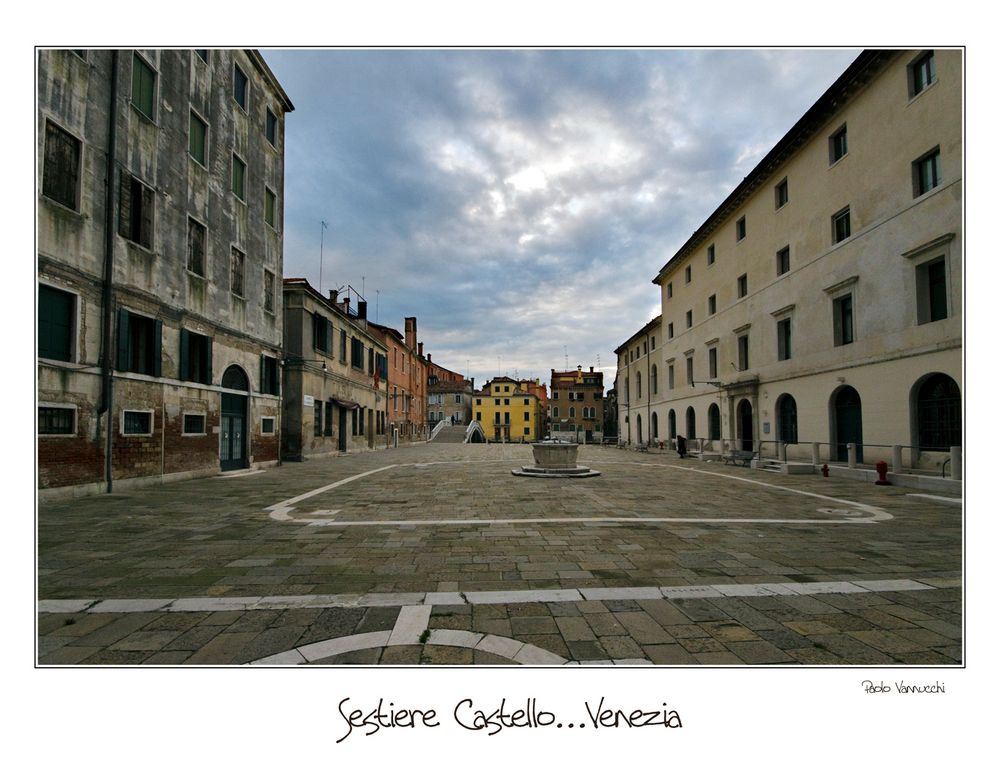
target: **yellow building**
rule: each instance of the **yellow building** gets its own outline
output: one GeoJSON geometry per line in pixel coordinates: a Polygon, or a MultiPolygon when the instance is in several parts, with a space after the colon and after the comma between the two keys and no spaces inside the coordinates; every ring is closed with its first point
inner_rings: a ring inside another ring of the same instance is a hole
{"type": "Polygon", "coordinates": [[[542,420],[542,401],[530,391],[532,381],[514,379],[504,376],[492,379],[473,395],[473,419],[479,423],[490,442],[531,442],[540,438],[542,420]]]}

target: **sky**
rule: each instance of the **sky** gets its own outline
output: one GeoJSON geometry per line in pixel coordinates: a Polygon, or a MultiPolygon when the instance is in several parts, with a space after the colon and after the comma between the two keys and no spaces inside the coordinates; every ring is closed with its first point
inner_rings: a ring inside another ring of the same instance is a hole
{"type": "Polygon", "coordinates": [[[285,120],[284,276],[301,277],[325,291],[350,284],[369,301],[369,318],[403,332],[403,318],[416,315],[419,339],[436,363],[484,383],[497,374],[548,381],[552,369],[603,368],[606,388],[614,383],[616,348],[659,312],[659,288],[651,282],[661,267],[859,53],[858,49],[537,50],[323,49],[264,49],[262,53],[296,108],[285,120]]]}

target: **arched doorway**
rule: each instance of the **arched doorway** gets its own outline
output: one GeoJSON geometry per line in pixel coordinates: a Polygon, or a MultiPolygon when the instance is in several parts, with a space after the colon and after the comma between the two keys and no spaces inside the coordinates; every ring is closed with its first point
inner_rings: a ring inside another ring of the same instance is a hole
{"type": "Polygon", "coordinates": [[[637,414],[636,418],[637,436],[637,443],[643,443],[643,434],[641,414],[637,414]]]}
{"type": "Polygon", "coordinates": [[[225,471],[249,467],[247,434],[248,405],[250,386],[248,377],[244,370],[237,365],[230,365],[225,371],[222,378],[222,387],[227,390],[221,396],[220,445],[220,470],[225,471]]]}
{"type": "Polygon", "coordinates": [[[668,438],[672,440],[676,438],[676,416],[675,412],[672,408],[668,413],[668,438]]]}
{"type": "Polygon", "coordinates": [[[694,440],[696,437],[696,419],[693,407],[688,406],[686,413],[686,437],[690,440],[694,440]]]}
{"type": "Polygon", "coordinates": [[[746,451],[753,451],[754,439],[753,416],[753,409],[751,403],[746,399],[742,399],[737,407],[737,437],[740,442],[740,449],[746,451]]]}
{"type": "Polygon", "coordinates": [[[797,425],[797,406],[793,397],[785,393],[779,397],[776,406],[776,416],[778,424],[778,437],[780,441],[789,444],[798,444],[797,425]]]}
{"type": "Polygon", "coordinates": [[[927,451],[947,451],[950,447],[961,445],[961,392],[956,382],[946,374],[937,373],[929,376],[919,383],[916,394],[917,441],[919,449],[927,451]]]}
{"type": "Polygon", "coordinates": [[[848,458],[847,445],[853,442],[856,446],[855,455],[858,462],[863,462],[863,454],[862,409],[860,397],[856,389],[850,386],[843,386],[836,392],[832,402],[834,422],[833,430],[834,434],[833,442],[836,448],[836,460],[846,462],[848,458]]]}
{"type": "Polygon", "coordinates": [[[720,411],[718,405],[714,403],[709,406],[708,413],[709,439],[714,440],[721,440],[721,422],[720,411]]]}
{"type": "Polygon", "coordinates": [[[651,421],[651,437],[656,440],[659,437],[658,432],[658,417],[656,412],[653,411],[651,421]]]}

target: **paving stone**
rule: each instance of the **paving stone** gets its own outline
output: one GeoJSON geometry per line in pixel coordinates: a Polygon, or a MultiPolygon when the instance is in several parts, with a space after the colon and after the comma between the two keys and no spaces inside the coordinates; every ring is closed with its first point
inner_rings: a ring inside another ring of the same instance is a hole
{"type": "MultiPolygon", "coordinates": [[[[536,635],[526,635],[518,637],[518,640],[524,642],[526,646],[528,645],[539,648],[563,659],[569,660],[570,656],[569,651],[563,638],[557,634],[540,634],[536,635]]],[[[536,657],[534,652],[529,651],[525,654],[529,657],[536,657]]],[[[518,658],[518,663],[526,663],[527,661],[518,658]]]]}
{"type": "Polygon", "coordinates": [[[185,663],[192,653],[184,650],[176,650],[168,651],[162,650],[152,654],[143,661],[143,665],[176,665],[185,663]]]}
{"type": "Polygon", "coordinates": [[[763,640],[757,641],[728,641],[724,643],[728,649],[747,664],[770,664],[794,662],[793,658],[775,646],[763,640]]]}
{"type": "Polygon", "coordinates": [[[786,621],[783,625],[792,631],[802,636],[818,635],[836,633],[838,629],[822,621],[816,620],[806,620],[802,621],[786,621]]]}
{"type": "Polygon", "coordinates": [[[817,647],[788,648],[783,651],[799,663],[806,665],[837,665],[845,663],[844,660],[831,652],[817,647]]]}
{"type": "Polygon", "coordinates": [[[507,604],[507,610],[509,617],[546,617],[551,616],[551,612],[546,604],[539,602],[525,602],[527,603],[507,604]]]}
{"type": "Polygon", "coordinates": [[[670,643],[674,641],[673,637],[651,617],[646,612],[623,612],[615,613],[615,618],[625,627],[629,634],[640,644],[649,644],[670,643]]]}
{"type": "Polygon", "coordinates": [[[50,631],[51,636],[81,637],[115,622],[115,616],[105,614],[99,615],[55,615],[60,621],[57,626],[50,631]]]}
{"type": "Polygon", "coordinates": [[[608,658],[613,659],[644,657],[642,648],[631,636],[607,636],[599,638],[599,643],[606,653],[608,658]]]}
{"type": "Polygon", "coordinates": [[[648,614],[661,626],[671,626],[690,623],[690,618],[677,608],[672,602],[662,599],[638,600],[637,603],[640,609],[648,614]]]}
{"type": "Polygon", "coordinates": [[[495,654],[476,648],[473,652],[473,663],[477,665],[502,666],[512,666],[517,665],[517,662],[495,654]]]}
{"type": "Polygon", "coordinates": [[[679,644],[663,644],[659,645],[643,645],[642,649],[646,657],[655,664],[662,665],[691,665],[699,663],[697,659],[679,644]]]}
{"type": "Polygon", "coordinates": [[[873,648],[888,653],[901,653],[921,651],[926,649],[927,646],[888,631],[875,630],[873,631],[852,631],[847,635],[873,648]]]}
{"type": "Polygon", "coordinates": [[[474,653],[473,649],[460,647],[448,646],[424,645],[422,653],[421,663],[433,665],[470,665],[474,663],[474,653]]]}
{"type": "Polygon", "coordinates": [[[109,649],[122,650],[136,650],[157,651],[163,648],[183,632],[174,629],[167,631],[141,631],[133,633],[111,645],[109,649]]]}
{"type": "Polygon", "coordinates": [[[581,613],[577,604],[581,602],[554,602],[547,605],[553,617],[580,617],[581,613]]]}
{"type": "Polygon", "coordinates": [[[706,622],[701,625],[711,636],[725,643],[734,642],[756,641],[761,638],[754,632],[737,623],[731,622],[706,622]]]}
{"type": "Polygon", "coordinates": [[[604,659],[608,656],[602,645],[597,640],[567,640],[566,643],[571,659],[579,661],[604,659]]]}
{"type": "Polygon", "coordinates": [[[315,665],[363,665],[370,666],[378,663],[382,652],[381,648],[365,648],[367,649],[354,650],[314,661],[308,663],[315,665]]]}
{"type": "Polygon", "coordinates": [[[510,638],[491,635],[486,635],[476,646],[476,650],[490,653],[504,658],[509,660],[513,660],[517,654],[524,647],[524,643],[510,638]]]}
{"type": "Polygon", "coordinates": [[[245,654],[244,650],[258,634],[254,632],[242,633],[229,633],[224,631],[214,637],[191,655],[187,662],[202,664],[240,664],[248,662],[255,657],[251,654],[245,654]]]}
{"type": "Polygon", "coordinates": [[[183,632],[165,645],[162,649],[170,651],[182,650],[193,651],[198,650],[225,630],[226,626],[218,625],[199,625],[183,632]]]}
{"type": "Polygon", "coordinates": [[[692,638],[678,639],[677,642],[686,650],[691,653],[696,655],[702,653],[729,652],[726,646],[720,641],[709,637],[707,638],[692,638]]]}
{"type": "Polygon", "coordinates": [[[890,664],[895,661],[892,657],[869,646],[847,635],[839,634],[817,636],[810,638],[814,645],[856,665],[873,665],[890,664]]]}
{"type": "Polygon", "coordinates": [[[705,600],[687,599],[680,599],[672,602],[675,607],[687,618],[688,622],[718,621],[730,619],[728,614],[716,606],[705,600]]]}
{"type": "Polygon", "coordinates": [[[595,614],[586,614],[585,618],[595,636],[607,636],[611,635],[618,636],[627,634],[627,632],[622,624],[609,612],[595,614]]]}
{"type": "Polygon", "coordinates": [[[596,638],[589,625],[584,617],[556,617],[555,622],[559,629],[559,631],[567,642],[580,641],[591,641],[596,638]]]}
{"type": "Polygon", "coordinates": [[[289,651],[295,648],[304,631],[304,628],[292,626],[284,626],[275,628],[268,628],[256,635],[244,648],[242,652],[247,661],[251,661],[289,651]]]}
{"type": "Polygon", "coordinates": [[[415,665],[420,664],[423,649],[423,645],[403,645],[386,647],[382,651],[378,663],[385,665],[415,665]]]}
{"type": "Polygon", "coordinates": [[[109,647],[132,633],[139,630],[155,619],[155,615],[147,613],[134,613],[118,616],[111,622],[104,625],[89,633],[78,637],[75,643],[80,646],[109,647]]]}
{"type": "Polygon", "coordinates": [[[143,663],[151,654],[149,651],[136,651],[103,649],[79,662],[85,665],[115,666],[134,665],[143,663]]]}
{"type": "Polygon", "coordinates": [[[66,644],[39,657],[38,663],[41,665],[78,664],[84,661],[88,658],[101,652],[101,648],[93,647],[83,647],[70,644],[66,644]]]}
{"type": "Polygon", "coordinates": [[[549,616],[545,617],[511,617],[510,621],[513,636],[519,639],[526,635],[551,634],[557,634],[559,630],[554,618],[549,616]]]}
{"type": "Polygon", "coordinates": [[[712,652],[701,652],[694,655],[699,664],[706,665],[741,665],[746,663],[729,651],[714,651],[712,652]]]}

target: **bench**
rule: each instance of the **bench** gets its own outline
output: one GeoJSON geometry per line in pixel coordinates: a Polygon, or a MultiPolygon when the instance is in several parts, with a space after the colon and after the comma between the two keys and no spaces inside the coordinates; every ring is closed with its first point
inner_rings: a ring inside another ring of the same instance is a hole
{"type": "Polygon", "coordinates": [[[648,445],[645,443],[637,443],[635,447],[636,451],[643,452],[648,452],[648,445]]]}
{"type": "Polygon", "coordinates": [[[615,436],[606,436],[602,438],[602,446],[618,445],[618,438],[615,436]]]}
{"type": "Polygon", "coordinates": [[[738,462],[744,466],[749,466],[752,460],[755,460],[758,456],[758,452],[754,451],[736,450],[731,450],[723,459],[724,464],[731,464],[735,466],[738,462]]]}

